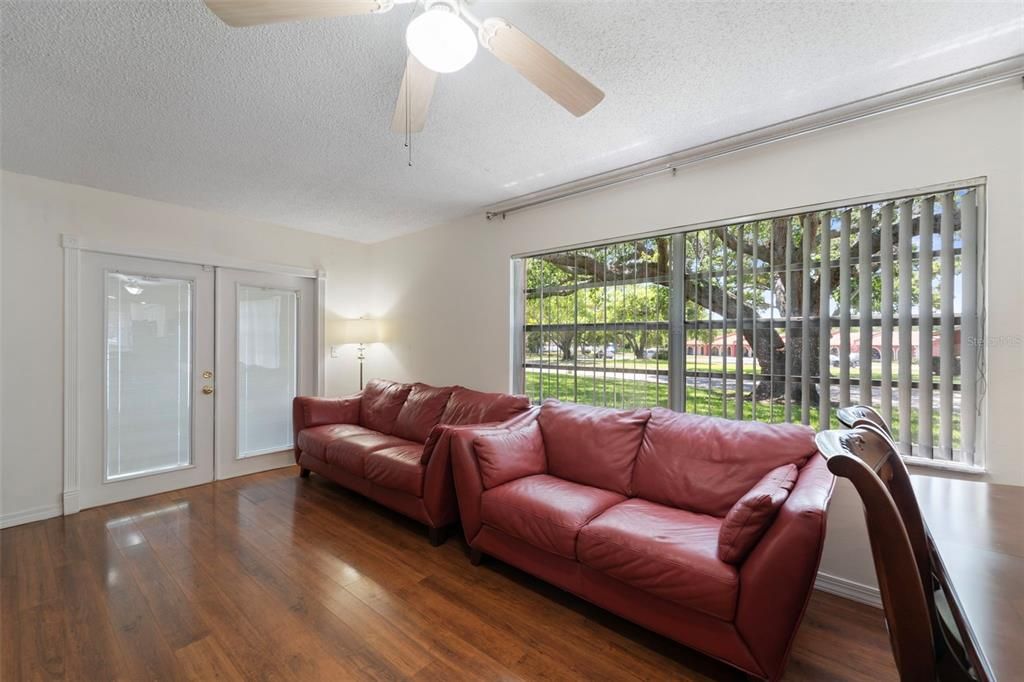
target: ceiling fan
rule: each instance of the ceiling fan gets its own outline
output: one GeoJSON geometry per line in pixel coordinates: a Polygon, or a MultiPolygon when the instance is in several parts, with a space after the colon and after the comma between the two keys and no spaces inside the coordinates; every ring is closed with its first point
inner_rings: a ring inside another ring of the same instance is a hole
{"type": "Polygon", "coordinates": [[[467,65],[477,54],[477,41],[499,59],[513,67],[528,80],[575,116],[583,116],[604,99],[604,93],[544,47],[502,18],[477,19],[467,8],[469,0],[204,0],[209,9],[225,23],[234,28],[281,22],[388,12],[397,4],[419,4],[423,10],[406,27],[406,41],[409,53],[391,126],[393,131],[407,134],[422,131],[438,74],[455,72],[467,65]]]}

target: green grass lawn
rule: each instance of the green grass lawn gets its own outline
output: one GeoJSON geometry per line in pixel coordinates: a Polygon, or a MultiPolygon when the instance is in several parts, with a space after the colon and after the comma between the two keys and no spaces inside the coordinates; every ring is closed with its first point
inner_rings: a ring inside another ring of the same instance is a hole
{"type": "MultiPolygon", "coordinates": [[[[591,376],[547,373],[543,374],[543,394],[541,390],[541,373],[529,370],[526,374],[526,392],[535,403],[541,398],[556,398],[564,401],[626,409],[657,406],[668,407],[668,384],[638,379],[609,379],[605,381],[591,376]]],[[[733,418],[735,414],[735,392],[687,386],[685,411],[696,414],[733,418]]],[[[785,422],[785,405],[783,400],[754,402],[747,396],[743,402],[743,419],[769,422],[785,422]]],[[[953,414],[953,448],[960,448],[960,419],[958,411],[953,414]]],[[[820,416],[817,404],[809,408],[807,423],[818,429],[820,416]]],[[[791,421],[800,423],[802,416],[800,403],[791,403],[791,421]]],[[[911,432],[916,442],[918,432],[918,416],[916,408],[911,415],[911,432]]],[[[940,436],[937,413],[933,421],[933,442],[938,445],[940,436]]],[[[899,433],[900,418],[894,413],[892,423],[893,432],[899,433]]],[[[833,409],[830,415],[830,428],[840,428],[833,409]]]]}

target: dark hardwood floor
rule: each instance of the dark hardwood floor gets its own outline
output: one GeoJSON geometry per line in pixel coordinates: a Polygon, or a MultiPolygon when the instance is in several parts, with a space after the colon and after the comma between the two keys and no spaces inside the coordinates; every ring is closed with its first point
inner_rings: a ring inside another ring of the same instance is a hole
{"type": "MultiPolygon", "coordinates": [[[[79,514],[7,529],[0,533],[0,565],[2,569],[0,675],[3,680],[296,679],[418,679],[422,680],[575,679],[721,680],[745,679],[732,669],[643,630],[496,561],[472,568],[464,541],[455,536],[439,549],[429,546],[424,529],[318,477],[300,480],[295,469],[285,469],[84,511],[79,514]]],[[[891,680],[895,672],[880,611],[822,593],[815,593],[798,637],[786,676],[793,680],[891,680]]]]}

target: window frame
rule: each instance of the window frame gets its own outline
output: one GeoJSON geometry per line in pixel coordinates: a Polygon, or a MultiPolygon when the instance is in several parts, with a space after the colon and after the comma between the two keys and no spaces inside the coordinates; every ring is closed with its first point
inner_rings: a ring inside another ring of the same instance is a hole
{"type": "MultiPolygon", "coordinates": [[[[691,232],[807,213],[821,212],[872,203],[882,203],[971,187],[976,190],[977,223],[977,265],[981,270],[978,283],[978,333],[983,338],[988,337],[988,273],[987,175],[889,192],[859,196],[671,227],[564,245],[515,253],[510,256],[509,383],[512,393],[525,394],[525,353],[523,329],[525,310],[525,259],[568,251],[611,245],[627,241],[669,236],[673,241],[673,266],[683,257],[683,249],[679,248],[686,234],[691,232]]],[[[977,394],[976,448],[973,463],[935,459],[913,455],[903,455],[904,462],[912,466],[975,475],[985,475],[988,445],[988,402],[985,398],[984,379],[986,368],[986,354],[981,352],[978,361],[979,384],[977,394]]],[[[682,307],[677,299],[682,291],[682,286],[683,268],[673,267],[670,308],[669,349],[669,408],[682,412],[686,368],[684,347],[681,342],[683,330],[682,307]],[[680,366],[684,369],[680,372],[672,370],[680,366]]]]}

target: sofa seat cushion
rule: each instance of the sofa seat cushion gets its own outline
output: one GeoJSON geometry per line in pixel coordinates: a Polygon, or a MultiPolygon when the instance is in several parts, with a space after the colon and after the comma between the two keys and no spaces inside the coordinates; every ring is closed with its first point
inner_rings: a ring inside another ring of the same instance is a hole
{"type": "MultiPolygon", "coordinates": [[[[355,434],[337,439],[327,446],[325,453],[324,461],[340,468],[350,474],[362,478],[366,478],[365,465],[366,458],[370,453],[396,446],[409,445],[410,442],[400,438],[371,431],[367,433],[355,434]]],[[[419,449],[423,445],[415,444],[419,449]]]]}
{"type": "Polygon", "coordinates": [[[576,559],[576,540],[581,529],[592,519],[605,510],[626,499],[620,494],[564,480],[545,474],[539,474],[510,481],[484,492],[481,501],[481,522],[539,548],[569,559],[576,559]]]}
{"type": "Polygon", "coordinates": [[[297,439],[297,446],[301,451],[326,462],[326,449],[329,445],[337,440],[358,435],[376,435],[376,432],[361,426],[350,424],[333,424],[306,428],[299,432],[297,439]]]}
{"type": "Polygon", "coordinates": [[[418,497],[422,496],[425,467],[421,463],[423,445],[413,442],[401,445],[396,445],[372,452],[365,456],[365,474],[367,479],[379,486],[407,493],[418,497]]]}
{"type": "Polygon", "coordinates": [[[609,509],[588,523],[580,533],[577,550],[582,563],[624,583],[664,599],[726,621],[734,617],[740,581],[735,567],[719,560],[717,553],[721,519],[665,506],[640,499],[631,499],[609,509]]]}

